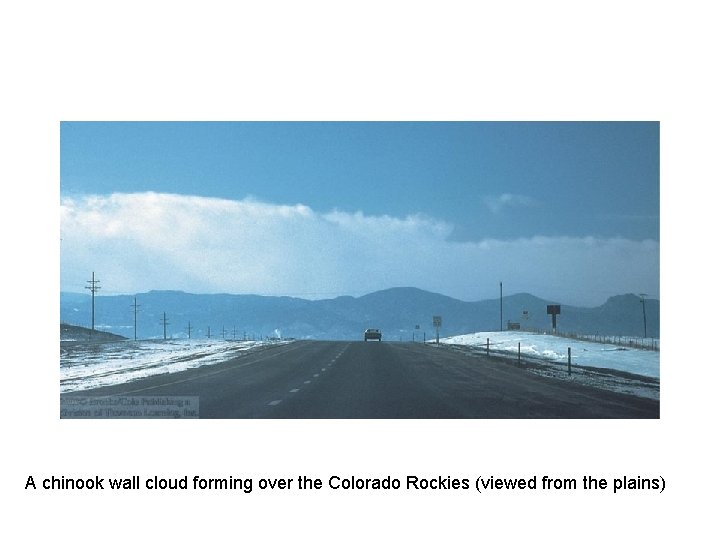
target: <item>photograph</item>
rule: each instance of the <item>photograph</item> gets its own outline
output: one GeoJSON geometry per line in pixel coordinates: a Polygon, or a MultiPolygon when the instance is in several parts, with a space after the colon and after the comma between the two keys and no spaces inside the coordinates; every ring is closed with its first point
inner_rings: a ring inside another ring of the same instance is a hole
{"type": "Polygon", "coordinates": [[[412,419],[511,418],[660,418],[659,122],[87,122],[63,121],[60,126],[60,416],[64,419],[158,418],[412,419]]]}

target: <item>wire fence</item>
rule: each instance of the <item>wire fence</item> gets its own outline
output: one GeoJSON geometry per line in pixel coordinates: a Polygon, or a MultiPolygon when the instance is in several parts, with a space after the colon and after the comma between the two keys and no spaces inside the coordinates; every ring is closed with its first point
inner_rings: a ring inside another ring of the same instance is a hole
{"type": "Polygon", "coordinates": [[[528,328],[524,328],[523,331],[541,335],[552,335],[582,341],[615,345],[619,347],[623,347],[655,351],[660,351],[660,339],[652,337],[647,338],[631,336],[608,336],[597,334],[589,334],[570,332],[549,332],[545,330],[528,328]]]}
{"type": "MultiPolygon", "coordinates": [[[[479,354],[496,357],[503,357],[518,363],[525,363],[529,362],[536,365],[556,366],[563,370],[567,364],[567,373],[571,374],[571,359],[569,350],[567,357],[556,357],[550,358],[546,355],[540,354],[522,346],[520,341],[515,345],[508,344],[510,342],[493,342],[488,338],[485,344],[481,344],[473,345],[472,348],[479,354]]],[[[455,344],[445,344],[445,346],[465,351],[467,345],[455,344]]]]}
{"type": "Polygon", "coordinates": [[[557,347],[550,350],[535,346],[529,337],[524,340],[492,340],[487,337],[485,343],[477,342],[473,344],[447,343],[441,345],[476,357],[483,356],[506,359],[516,365],[528,367],[537,373],[554,377],[566,372],[568,376],[575,376],[579,373],[585,382],[589,381],[588,377],[604,388],[623,388],[631,393],[638,391],[638,387],[657,385],[659,380],[659,372],[657,364],[657,356],[650,351],[644,352],[629,352],[625,347],[609,348],[602,347],[590,353],[581,345],[577,347],[557,347]],[[617,382],[621,379],[633,382],[617,382]],[[625,353],[614,353],[623,349],[625,353]],[[628,390],[628,383],[634,389],[628,390]]]}

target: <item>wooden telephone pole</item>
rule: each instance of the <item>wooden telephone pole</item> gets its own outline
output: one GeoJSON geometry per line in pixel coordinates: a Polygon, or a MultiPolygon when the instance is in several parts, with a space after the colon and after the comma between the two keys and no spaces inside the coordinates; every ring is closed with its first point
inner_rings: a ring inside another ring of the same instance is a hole
{"type": "Polygon", "coordinates": [[[167,327],[169,323],[167,320],[166,314],[167,313],[163,312],[163,319],[162,323],[164,328],[164,335],[163,339],[167,339],[167,335],[166,333],[167,327]]]}
{"type": "Polygon", "coordinates": [[[134,297],[133,309],[134,313],[134,340],[137,341],[137,315],[139,310],[139,306],[137,303],[137,299],[138,298],[134,297]]]}
{"type": "Polygon", "coordinates": [[[95,328],[95,294],[101,287],[97,285],[100,281],[95,279],[93,271],[92,274],[92,279],[87,282],[91,285],[84,288],[91,290],[92,301],[91,330],[91,336],[93,335],[95,328]]]}

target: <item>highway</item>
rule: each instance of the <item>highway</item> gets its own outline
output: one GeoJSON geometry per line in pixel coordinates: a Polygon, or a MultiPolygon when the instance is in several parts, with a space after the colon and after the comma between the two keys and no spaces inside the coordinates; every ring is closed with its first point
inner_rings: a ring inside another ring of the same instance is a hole
{"type": "Polygon", "coordinates": [[[472,357],[451,349],[418,343],[378,342],[297,341],[243,354],[229,361],[176,373],[149,377],[118,385],[62,395],[95,397],[106,396],[197,396],[200,418],[421,418],[659,418],[659,402],[583,386],[570,381],[539,376],[509,362],[497,359],[472,357]]]}

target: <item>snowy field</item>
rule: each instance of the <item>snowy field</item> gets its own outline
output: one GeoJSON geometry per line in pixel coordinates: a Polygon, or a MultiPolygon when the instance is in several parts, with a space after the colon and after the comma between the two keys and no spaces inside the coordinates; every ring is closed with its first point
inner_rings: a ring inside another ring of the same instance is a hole
{"type": "Polygon", "coordinates": [[[660,392],[659,363],[659,352],[609,344],[588,342],[569,338],[525,332],[506,331],[502,332],[487,332],[449,337],[441,339],[442,345],[455,348],[469,355],[481,358],[485,358],[487,338],[490,338],[490,352],[494,357],[501,356],[514,363],[518,353],[518,342],[520,346],[521,367],[540,376],[571,380],[576,383],[602,389],[658,400],[660,392]],[[572,374],[567,373],[567,347],[571,348],[572,374]]]}
{"type": "Polygon", "coordinates": [[[114,385],[149,376],[176,372],[226,361],[253,348],[270,346],[281,342],[271,341],[179,340],[124,341],[103,343],[81,342],[61,342],[60,375],[60,392],[85,390],[101,386],[114,385]]]}
{"type": "Polygon", "coordinates": [[[486,339],[490,338],[490,352],[513,355],[517,356],[519,342],[522,359],[529,360],[543,360],[567,366],[567,349],[571,347],[571,361],[573,366],[581,366],[611,369],[659,379],[659,351],[650,351],[609,344],[589,342],[554,336],[522,332],[507,331],[503,332],[483,332],[440,339],[441,343],[477,347],[485,351],[486,339]]]}
{"type": "MultiPolygon", "coordinates": [[[[567,377],[567,348],[572,348],[572,379],[580,383],[657,399],[659,392],[659,352],[614,345],[582,341],[550,335],[507,331],[503,332],[486,332],[442,338],[441,343],[447,346],[458,347],[472,355],[485,356],[486,339],[490,338],[490,354],[506,356],[510,359],[517,358],[518,342],[525,368],[544,376],[567,377]],[[614,370],[602,374],[596,368],[614,370]]],[[[85,341],[61,341],[60,376],[60,392],[77,391],[118,384],[153,375],[171,373],[226,361],[259,347],[266,347],[286,341],[240,341],[169,339],[170,340],[127,341],[96,343],[85,341]]]]}

